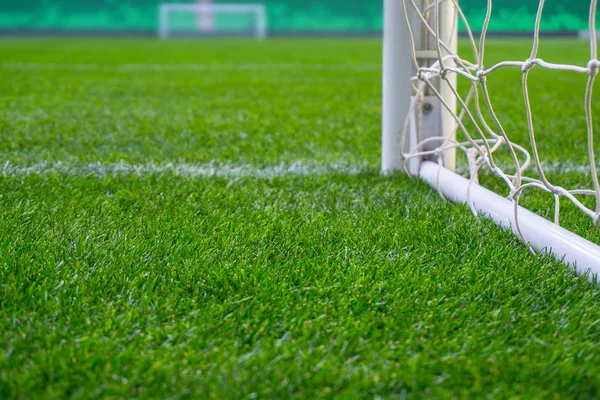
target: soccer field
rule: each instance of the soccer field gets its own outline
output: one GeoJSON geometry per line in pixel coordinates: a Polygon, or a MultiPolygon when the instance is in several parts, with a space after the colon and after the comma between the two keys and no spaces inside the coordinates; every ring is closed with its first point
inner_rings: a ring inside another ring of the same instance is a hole
{"type": "MultiPolygon", "coordinates": [[[[533,255],[515,236],[473,216],[467,207],[444,201],[427,185],[403,175],[380,176],[381,118],[381,42],[377,40],[285,40],[247,41],[3,39],[0,48],[0,398],[248,398],[315,397],[594,398],[600,395],[600,292],[598,285],[551,258],[533,255]]],[[[586,76],[534,69],[531,74],[532,100],[541,153],[551,179],[568,187],[590,187],[583,104],[586,76]]],[[[488,79],[495,109],[513,138],[528,143],[520,85],[521,71],[500,71],[488,79]]],[[[546,60],[586,66],[589,56],[588,41],[543,39],[539,55],[546,60]]],[[[486,57],[489,62],[528,58],[530,40],[489,40],[486,57]]],[[[561,223],[598,244],[600,235],[589,220],[565,202],[561,223]]],[[[553,196],[529,191],[522,203],[551,218],[553,196]]],[[[487,174],[483,183],[506,195],[501,183],[487,174]]]]}

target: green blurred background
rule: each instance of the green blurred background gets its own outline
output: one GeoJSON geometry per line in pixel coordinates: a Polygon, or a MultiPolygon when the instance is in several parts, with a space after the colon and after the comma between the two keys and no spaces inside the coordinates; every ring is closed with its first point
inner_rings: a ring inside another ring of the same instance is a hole
{"type": "MultiPolygon", "coordinates": [[[[157,6],[169,0],[0,0],[0,32],[77,32],[152,34],[157,28],[157,6]]],[[[382,27],[383,0],[293,0],[223,1],[215,0],[214,3],[261,3],[267,6],[270,34],[325,34],[329,33],[368,34],[380,32],[382,27]]],[[[552,0],[546,4],[542,26],[543,31],[562,32],[574,32],[587,29],[587,18],[589,11],[589,0],[552,0]]],[[[532,29],[539,0],[495,0],[491,28],[492,32],[526,32],[532,29]]],[[[479,30],[486,11],[486,0],[460,0],[461,5],[474,30],[479,30]]],[[[172,2],[187,2],[181,0],[172,2]]]]}

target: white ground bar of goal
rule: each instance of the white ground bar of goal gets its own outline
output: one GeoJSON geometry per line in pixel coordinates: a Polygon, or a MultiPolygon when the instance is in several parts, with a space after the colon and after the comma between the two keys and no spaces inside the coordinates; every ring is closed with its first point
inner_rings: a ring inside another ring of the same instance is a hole
{"type": "MultiPolygon", "coordinates": [[[[590,278],[600,273],[600,246],[593,243],[519,206],[517,211],[519,227],[526,241],[536,252],[553,254],[556,258],[563,261],[573,267],[579,273],[589,273],[590,278]]],[[[469,194],[469,201],[480,214],[493,220],[497,225],[511,230],[518,235],[514,217],[514,206],[512,202],[476,184],[471,184],[469,189],[469,180],[433,162],[424,161],[420,169],[420,177],[426,181],[434,188],[438,189],[448,199],[455,202],[467,203],[467,198],[469,194]]]]}

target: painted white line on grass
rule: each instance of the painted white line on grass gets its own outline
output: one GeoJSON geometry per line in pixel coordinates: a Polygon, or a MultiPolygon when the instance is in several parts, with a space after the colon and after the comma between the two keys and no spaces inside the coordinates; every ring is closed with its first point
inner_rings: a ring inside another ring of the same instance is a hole
{"type": "MultiPolygon", "coordinates": [[[[324,165],[308,164],[300,162],[285,163],[263,166],[257,166],[250,164],[244,164],[232,165],[216,161],[205,163],[155,163],[133,164],[122,161],[114,163],[104,163],[100,162],[84,163],[58,162],[43,162],[26,165],[12,163],[8,160],[0,168],[0,176],[14,176],[49,175],[54,174],[76,176],[95,176],[99,177],[112,176],[129,176],[168,175],[186,177],[247,177],[268,178],[282,176],[317,176],[329,174],[344,174],[353,175],[372,172],[377,170],[365,164],[361,165],[351,165],[340,163],[336,163],[324,165]]],[[[589,176],[591,172],[589,166],[565,162],[542,163],[545,173],[574,173],[589,176]]],[[[458,173],[464,175],[468,173],[468,169],[463,166],[458,166],[458,173]]],[[[510,166],[499,166],[503,169],[510,170],[510,166]]]]}
{"type": "Polygon", "coordinates": [[[268,72],[275,71],[308,71],[312,70],[319,71],[379,71],[382,65],[374,63],[339,64],[327,64],[295,63],[257,64],[241,63],[219,64],[160,64],[156,63],[142,64],[108,64],[86,63],[31,63],[9,62],[0,64],[4,69],[39,71],[46,70],[73,71],[97,71],[120,72],[150,72],[154,71],[161,72],[209,71],[264,71],[268,72]]]}
{"type": "MultiPolygon", "coordinates": [[[[584,164],[579,164],[566,161],[555,162],[540,162],[541,166],[544,172],[549,173],[577,173],[585,175],[591,175],[591,170],[590,165],[584,164]]],[[[498,167],[506,172],[511,173],[516,169],[513,164],[498,164],[498,167]]],[[[458,172],[463,175],[469,174],[470,168],[466,165],[459,165],[458,172]]],[[[536,172],[535,168],[532,164],[526,171],[525,175],[530,175],[534,172],[536,172]]],[[[492,173],[488,168],[485,168],[481,171],[485,173],[492,173]]],[[[600,173],[600,163],[595,167],[600,173]]]]}
{"type": "MultiPolygon", "coordinates": [[[[591,173],[591,169],[589,164],[578,164],[567,162],[542,162],[541,165],[544,171],[554,172],[561,173],[559,172],[570,173],[580,173],[588,175],[592,174],[591,173]]],[[[596,164],[596,169],[600,172],[600,164],[596,164]]]]}
{"type": "Polygon", "coordinates": [[[261,167],[248,164],[232,165],[216,162],[202,164],[180,163],[162,163],[130,164],[125,162],[109,163],[111,164],[97,162],[93,163],[77,164],[58,162],[45,162],[29,165],[22,165],[6,162],[0,169],[0,175],[5,177],[16,176],[48,175],[89,176],[103,177],[110,176],[138,176],[163,175],[187,177],[227,177],[231,178],[244,177],[269,178],[283,176],[317,176],[329,174],[340,174],[353,175],[375,171],[367,166],[353,166],[341,164],[332,164],[320,166],[300,163],[280,164],[261,167]]]}

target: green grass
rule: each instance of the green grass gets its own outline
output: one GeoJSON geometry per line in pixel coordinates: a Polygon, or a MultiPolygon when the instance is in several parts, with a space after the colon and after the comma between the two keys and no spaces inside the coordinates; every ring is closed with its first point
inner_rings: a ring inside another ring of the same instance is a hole
{"type": "MultiPolygon", "coordinates": [[[[314,397],[597,398],[600,392],[600,288],[555,260],[530,254],[513,235],[472,217],[467,208],[443,201],[426,185],[402,176],[381,177],[378,170],[380,138],[381,42],[369,40],[171,41],[137,40],[2,40],[0,93],[0,273],[0,398],[249,398],[314,397]]],[[[544,129],[542,154],[549,161],[585,165],[581,76],[534,70],[536,112],[544,129]]],[[[516,138],[527,139],[519,96],[519,73],[506,72],[490,82],[497,110],[516,138]]],[[[541,55],[552,62],[587,63],[585,42],[545,40],[541,55]]],[[[529,41],[491,41],[488,53],[491,60],[527,58],[529,41]]],[[[600,243],[591,223],[566,206],[565,225],[600,243]]],[[[589,175],[555,171],[552,178],[571,186],[589,186],[589,175]]],[[[532,191],[525,200],[547,215],[548,199],[532,191]]]]}

